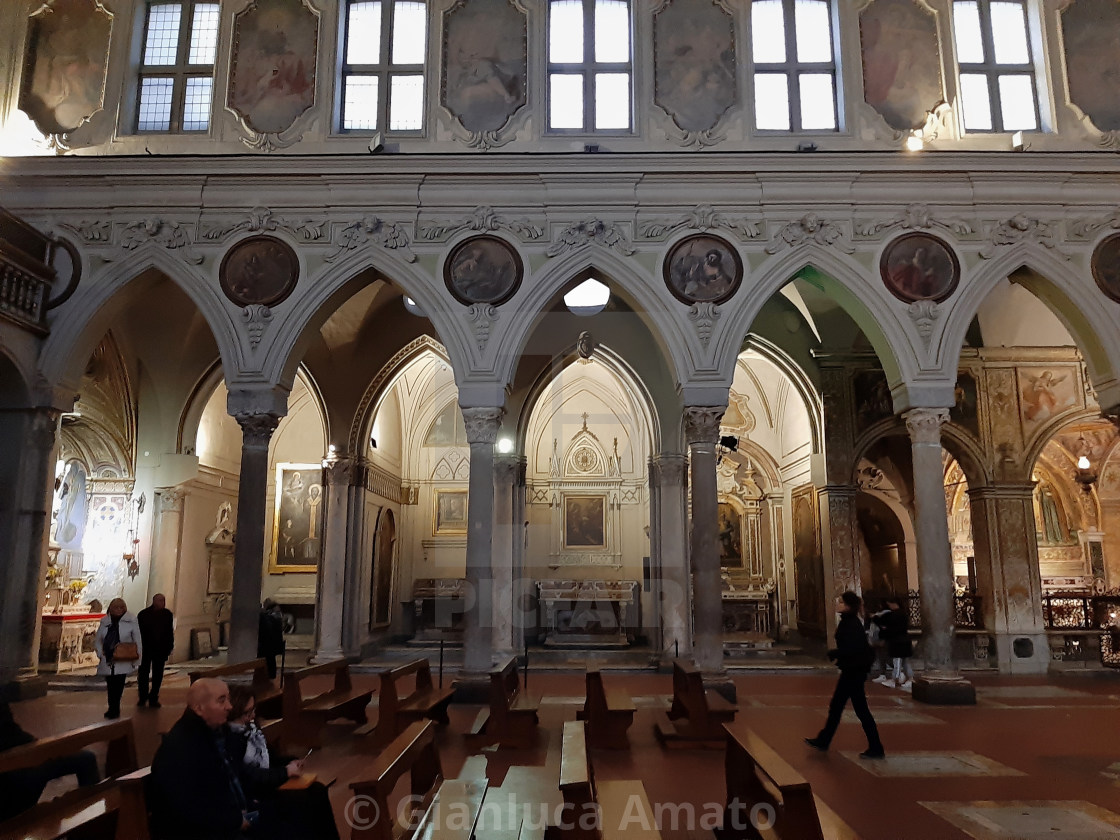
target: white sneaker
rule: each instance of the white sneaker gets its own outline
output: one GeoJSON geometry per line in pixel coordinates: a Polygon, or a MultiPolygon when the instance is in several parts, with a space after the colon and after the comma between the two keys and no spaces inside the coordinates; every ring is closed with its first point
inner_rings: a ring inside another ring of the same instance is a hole
{"type": "Polygon", "coordinates": [[[879,675],[881,676],[875,678],[872,682],[879,684],[885,684],[892,681],[890,678],[884,675],[879,675]]]}
{"type": "Polygon", "coordinates": [[[904,691],[908,692],[912,692],[912,681],[908,681],[905,682],[898,685],[898,688],[904,691]]]}

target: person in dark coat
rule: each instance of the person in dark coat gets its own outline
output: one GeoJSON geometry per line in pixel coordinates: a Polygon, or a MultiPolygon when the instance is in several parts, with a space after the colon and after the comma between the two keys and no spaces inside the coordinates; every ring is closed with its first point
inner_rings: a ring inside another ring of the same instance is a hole
{"type": "Polygon", "coordinates": [[[283,616],[279,606],[271,599],[265,599],[259,618],[257,657],[265,659],[269,677],[274,680],[277,675],[277,657],[283,653],[285,644],[283,636],[283,616]]]}
{"type": "Polygon", "coordinates": [[[190,685],[187,696],[187,709],[163,739],[152,761],[149,791],[153,836],[157,840],[236,840],[246,835],[256,818],[249,808],[247,799],[226,748],[225,725],[230,707],[228,688],[220,679],[203,678],[190,685]]]}
{"type": "Polygon", "coordinates": [[[874,658],[874,653],[869,643],[864,625],[860,617],[861,598],[854,592],[848,591],[843,593],[837,603],[840,619],[835,633],[836,647],[828,652],[829,659],[835,662],[841,671],[829,707],[826,723],[816,737],[804,739],[808,745],[822,751],[827,750],[838,727],[844,707],[850,698],[854,710],[862,725],[868,741],[868,749],[860,754],[861,758],[876,759],[885,757],[885,752],[866,699],[864,685],[874,658]]]}
{"type": "Polygon", "coordinates": [[[137,619],[143,644],[137,682],[139,696],[137,705],[142,707],[146,703],[152,708],[160,708],[159,695],[166,662],[172,652],[174,644],[174,628],[172,612],[166,608],[166,600],[164,594],[156,594],[152,600],[152,605],[138,612],[137,619]],[[151,680],[149,688],[149,673],[151,680]]]}
{"type": "MultiPolygon", "coordinates": [[[[94,785],[101,780],[96,757],[90,750],[82,750],[77,752],[51,759],[37,766],[0,773],[0,788],[3,792],[0,802],[0,821],[8,820],[33,807],[39,800],[48,782],[72,774],[76,775],[80,786],[94,785]]],[[[25,730],[15,721],[8,701],[0,701],[0,753],[33,742],[37,739],[25,730]]]]}
{"type": "Polygon", "coordinates": [[[231,709],[227,729],[227,750],[232,763],[239,775],[251,808],[260,811],[260,820],[255,830],[257,835],[280,840],[340,840],[326,786],[316,780],[298,789],[281,789],[284,783],[303,774],[303,761],[281,756],[268,745],[263,732],[256,724],[256,697],[251,686],[235,685],[230,690],[231,709]]]}
{"type": "Polygon", "coordinates": [[[890,677],[883,680],[884,684],[892,681],[897,687],[906,691],[911,691],[914,673],[908,659],[913,655],[913,645],[908,632],[908,622],[906,613],[901,609],[901,601],[895,596],[890,596],[885,599],[887,610],[879,614],[873,619],[880,627],[879,635],[886,645],[887,653],[892,661],[892,673],[890,677]],[[905,680],[902,679],[905,671],[905,680]]]}

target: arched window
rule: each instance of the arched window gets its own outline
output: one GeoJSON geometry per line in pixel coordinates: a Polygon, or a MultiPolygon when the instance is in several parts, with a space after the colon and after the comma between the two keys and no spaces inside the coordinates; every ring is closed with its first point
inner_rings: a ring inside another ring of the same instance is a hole
{"type": "Polygon", "coordinates": [[[1038,129],[1040,125],[1035,73],[1030,42],[1026,0],[955,0],[953,7],[954,34],[959,73],[962,120],[964,129],[970,132],[1003,132],[1038,129]]]}
{"type": "Polygon", "coordinates": [[[425,3],[414,0],[350,0],[345,4],[339,128],[343,131],[421,132],[424,127],[427,8],[425,3]]]}
{"type": "Polygon", "coordinates": [[[756,129],[764,131],[794,131],[836,130],[838,126],[836,96],[836,65],[833,38],[832,6],[829,0],[754,0],[751,5],[752,51],[756,129]]]}
{"type": "Polygon", "coordinates": [[[137,108],[136,131],[141,132],[203,132],[209,130],[212,100],[214,65],[217,48],[220,12],[220,3],[190,2],[151,2],[147,4],[142,52],[137,88],[137,108]]]}
{"type": "Polygon", "coordinates": [[[607,131],[630,131],[632,126],[632,66],[630,8],[629,0],[549,0],[548,93],[548,127],[550,131],[594,132],[607,131]]]}

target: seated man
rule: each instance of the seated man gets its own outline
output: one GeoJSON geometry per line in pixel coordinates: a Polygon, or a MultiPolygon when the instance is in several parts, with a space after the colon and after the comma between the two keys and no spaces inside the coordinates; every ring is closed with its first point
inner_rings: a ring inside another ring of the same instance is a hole
{"type": "Polygon", "coordinates": [[[204,678],[196,681],[188,690],[186,708],[182,716],[164,737],[153,758],[150,785],[153,836],[162,840],[233,840],[247,834],[257,815],[248,810],[246,797],[226,750],[224,725],[231,707],[227,685],[219,679],[204,678]]]}
{"type": "MultiPolygon", "coordinates": [[[[0,821],[7,820],[33,807],[38,801],[49,781],[72,774],[76,774],[79,786],[87,786],[95,784],[101,780],[96,757],[90,750],[82,750],[75,753],[49,760],[40,766],[0,773],[0,789],[4,789],[4,796],[0,798],[0,821]]],[[[0,752],[36,741],[35,737],[21,728],[14,720],[8,702],[0,700],[0,752]]]]}

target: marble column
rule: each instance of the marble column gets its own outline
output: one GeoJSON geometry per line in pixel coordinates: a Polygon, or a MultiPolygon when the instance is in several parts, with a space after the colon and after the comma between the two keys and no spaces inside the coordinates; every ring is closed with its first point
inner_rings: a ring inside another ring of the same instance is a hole
{"type": "Polygon", "coordinates": [[[694,631],[693,656],[696,666],[706,674],[723,672],[722,619],[722,591],[718,547],[718,515],[715,447],[718,440],[720,422],[725,410],[724,406],[686,406],[685,411],[685,434],[691,457],[692,515],[691,559],[692,563],[694,631]]]}
{"type": "Polygon", "coordinates": [[[1033,483],[981,485],[969,490],[974,547],[977,564],[978,589],[986,594],[983,605],[985,628],[994,639],[1000,671],[1004,673],[1047,673],[1050,662],[1049,644],[1043,619],[1041,583],[1034,519],[1033,483]],[[987,593],[1001,593],[998,598],[987,593]]]}
{"type": "MultiPolygon", "coordinates": [[[[326,488],[326,507],[323,534],[323,553],[317,577],[315,643],[312,661],[318,663],[343,658],[343,636],[344,616],[347,610],[346,594],[348,545],[349,491],[355,467],[353,460],[347,457],[339,457],[325,468],[326,488]]],[[[355,596],[358,590],[351,590],[355,596]]]]}
{"type": "Polygon", "coordinates": [[[242,454],[239,485],[230,633],[229,662],[245,661],[256,657],[259,614],[261,607],[262,573],[265,544],[266,498],[269,480],[268,467],[270,439],[279,422],[279,413],[257,411],[233,413],[243,432],[242,454]]]}
{"type": "Polygon", "coordinates": [[[690,613],[692,600],[688,561],[687,483],[686,478],[687,457],[676,454],[662,454],[651,459],[651,560],[659,586],[658,598],[661,623],[660,651],[664,657],[691,657],[692,641],[690,613]]]}
{"type": "MultiPolygon", "coordinates": [[[[61,411],[52,407],[41,407],[26,413],[24,422],[26,433],[20,444],[23,451],[18,476],[7,478],[16,486],[12,497],[15,514],[11,520],[14,532],[9,548],[12,562],[6,563],[0,590],[4,593],[0,614],[0,638],[7,640],[0,648],[0,686],[7,686],[14,680],[27,681],[37,673],[37,664],[46,555],[46,544],[52,499],[54,465],[61,411]]],[[[17,686],[13,692],[14,697],[29,695],[17,686]]]]}
{"type": "Polygon", "coordinates": [[[370,606],[372,599],[372,587],[373,565],[366,562],[373,559],[370,548],[376,540],[376,513],[369,519],[371,532],[368,544],[365,535],[366,511],[365,504],[370,463],[362,458],[350,457],[352,465],[345,490],[346,503],[345,554],[346,558],[344,592],[349,594],[344,598],[344,607],[342,615],[342,652],[345,657],[362,657],[362,639],[368,631],[370,606]]]}
{"type": "Polygon", "coordinates": [[[495,492],[494,481],[494,446],[504,413],[501,407],[462,408],[467,437],[470,447],[470,467],[468,509],[468,527],[466,551],[466,602],[464,614],[464,656],[463,673],[480,676],[492,667],[493,630],[491,549],[493,541],[495,492]]]}
{"type": "Polygon", "coordinates": [[[515,508],[517,494],[516,489],[524,470],[524,459],[514,455],[500,455],[495,457],[495,482],[493,544],[491,559],[491,571],[493,578],[493,628],[492,645],[495,658],[500,659],[518,652],[521,645],[520,635],[515,637],[514,605],[515,581],[515,543],[520,540],[522,515],[515,508]]]}
{"type": "Polygon", "coordinates": [[[955,625],[955,587],[944,492],[941,438],[941,427],[949,418],[948,408],[916,408],[905,413],[904,417],[911,443],[922,622],[922,633],[919,652],[925,663],[926,672],[914,683],[913,696],[915,700],[939,703],[975,703],[975,694],[971,685],[960,679],[955,669],[952,650],[955,625]]]}
{"type": "Polygon", "coordinates": [[[184,504],[188,492],[178,486],[157,489],[159,499],[155,539],[148,582],[146,604],[131,608],[134,613],[149,603],[154,594],[165,594],[168,609],[178,610],[176,578],[180,558],[184,504]]]}

